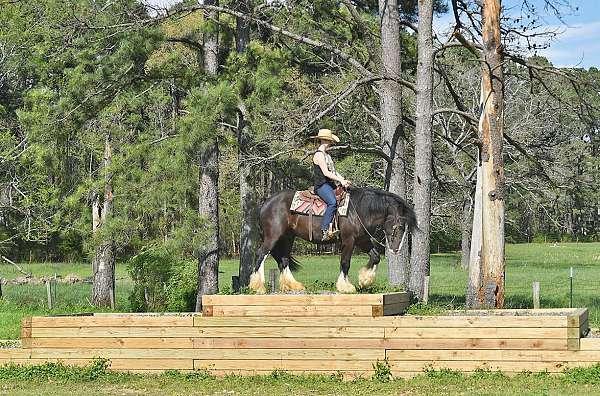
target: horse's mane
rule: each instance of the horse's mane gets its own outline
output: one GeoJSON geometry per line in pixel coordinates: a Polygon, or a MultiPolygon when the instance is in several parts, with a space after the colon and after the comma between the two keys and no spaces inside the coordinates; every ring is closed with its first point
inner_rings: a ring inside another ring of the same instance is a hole
{"type": "Polygon", "coordinates": [[[410,229],[417,229],[417,222],[415,213],[412,206],[399,196],[391,192],[372,187],[363,187],[359,188],[355,187],[350,189],[351,198],[354,202],[358,210],[364,214],[377,213],[386,212],[388,207],[395,204],[400,210],[400,214],[403,216],[406,223],[410,229]]]}

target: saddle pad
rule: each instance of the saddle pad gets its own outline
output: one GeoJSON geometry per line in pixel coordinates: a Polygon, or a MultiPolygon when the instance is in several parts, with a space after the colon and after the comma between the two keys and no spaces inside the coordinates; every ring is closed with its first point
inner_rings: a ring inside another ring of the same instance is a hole
{"type": "MultiPolygon", "coordinates": [[[[312,208],[312,214],[317,216],[321,216],[325,213],[326,205],[324,201],[320,199],[316,199],[313,201],[307,201],[301,198],[300,191],[296,191],[291,204],[290,209],[293,212],[304,214],[310,214],[312,208]]],[[[350,196],[349,192],[347,192],[344,199],[339,205],[337,211],[340,216],[345,216],[347,215],[350,196]]]]}

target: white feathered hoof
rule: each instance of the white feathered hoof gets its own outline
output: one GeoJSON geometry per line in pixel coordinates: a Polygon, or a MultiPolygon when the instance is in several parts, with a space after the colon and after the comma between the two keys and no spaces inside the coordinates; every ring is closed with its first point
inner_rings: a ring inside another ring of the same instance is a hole
{"type": "Polygon", "coordinates": [[[341,293],[345,293],[347,294],[356,292],[356,288],[355,287],[343,274],[344,273],[340,273],[340,275],[338,278],[336,285],[337,291],[341,293]]]}
{"type": "Polygon", "coordinates": [[[294,277],[288,266],[280,273],[279,283],[279,287],[281,292],[286,292],[290,291],[293,292],[306,290],[304,286],[301,282],[298,282],[294,277]]]}
{"type": "Polygon", "coordinates": [[[361,268],[358,275],[359,281],[359,288],[365,288],[371,286],[374,282],[376,275],[376,266],[375,266],[370,269],[366,267],[361,268]]]}
{"type": "Polygon", "coordinates": [[[250,277],[249,286],[250,290],[251,290],[257,294],[266,294],[266,289],[264,283],[264,282],[261,278],[258,272],[253,272],[250,277]]]}

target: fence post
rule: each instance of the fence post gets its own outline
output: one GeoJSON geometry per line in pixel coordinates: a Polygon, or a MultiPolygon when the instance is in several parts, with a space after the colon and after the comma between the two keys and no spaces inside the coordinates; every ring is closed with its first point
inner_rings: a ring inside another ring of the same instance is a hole
{"type": "Polygon", "coordinates": [[[53,291],[53,295],[54,301],[57,301],[57,282],[58,284],[57,277],[57,273],[54,273],[54,279],[52,287],[53,291]]]}
{"type": "Polygon", "coordinates": [[[534,309],[540,309],[540,286],[539,282],[535,281],[533,283],[533,305],[534,309]]]}
{"type": "Polygon", "coordinates": [[[573,306],[573,267],[570,267],[570,303],[569,308],[572,308],[573,306]]]}
{"type": "Polygon", "coordinates": [[[235,293],[239,293],[240,291],[240,283],[239,276],[232,275],[232,291],[235,293]]]}
{"type": "Polygon", "coordinates": [[[53,301],[52,288],[52,283],[50,279],[46,280],[46,287],[48,303],[48,309],[51,310],[52,310],[54,305],[53,301]]]}
{"type": "Polygon", "coordinates": [[[423,304],[426,305],[428,304],[429,289],[429,285],[430,277],[428,274],[424,279],[423,299],[423,304]]]}
{"type": "Polygon", "coordinates": [[[270,289],[270,293],[274,293],[276,288],[275,286],[277,270],[275,269],[271,269],[269,272],[270,289]]]}

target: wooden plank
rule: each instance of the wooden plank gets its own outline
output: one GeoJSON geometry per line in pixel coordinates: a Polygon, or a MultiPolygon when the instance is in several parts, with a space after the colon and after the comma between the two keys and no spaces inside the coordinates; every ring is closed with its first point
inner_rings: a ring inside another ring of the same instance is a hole
{"type": "Polygon", "coordinates": [[[438,360],[445,361],[449,360],[456,361],[510,361],[517,362],[521,361],[532,362],[580,361],[600,361],[600,351],[539,351],[517,350],[387,350],[386,355],[389,361],[409,361],[438,360]]]}
{"type": "Polygon", "coordinates": [[[567,339],[538,339],[534,338],[530,339],[520,339],[500,338],[496,339],[490,338],[457,338],[453,339],[449,338],[396,338],[384,340],[384,345],[386,349],[408,349],[415,350],[427,349],[450,350],[455,349],[459,350],[470,349],[493,350],[502,349],[519,350],[523,349],[528,350],[568,350],[567,339]]]}
{"type": "Polygon", "coordinates": [[[442,338],[446,337],[465,338],[561,338],[567,338],[567,332],[568,328],[476,328],[385,328],[385,338],[442,338]]]}
{"type": "Polygon", "coordinates": [[[575,351],[581,350],[580,349],[580,338],[568,338],[567,340],[568,350],[575,351]]]}
{"type": "Polygon", "coordinates": [[[208,317],[212,317],[213,315],[213,306],[211,305],[203,305],[202,310],[202,312],[203,316],[208,317]]]}
{"type": "Polygon", "coordinates": [[[348,317],[363,316],[372,317],[372,307],[367,305],[349,306],[293,306],[289,305],[279,306],[226,306],[212,305],[212,317],[275,317],[298,317],[333,316],[348,317]]]}
{"type": "Polygon", "coordinates": [[[283,317],[247,317],[243,318],[235,317],[203,317],[194,317],[194,326],[199,327],[239,327],[243,326],[254,327],[353,327],[389,327],[391,322],[378,320],[384,318],[358,317],[345,317],[339,316],[317,317],[293,317],[289,318],[283,317]]]}
{"type": "Polygon", "coordinates": [[[337,348],[344,349],[386,349],[387,342],[381,338],[274,338],[193,338],[193,348],[216,349],[222,348],[255,349],[283,348],[290,349],[294,348],[305,349],[333,349],[337,348]]]}
{"type": "Polygon", "coordinates": [[[199,359],[207,360],[240,359],[256,360],[261,359],[286,360],[284,359],[303,360],[364,360],[372,362],[378,359],[383,360],[385,356],[385,349],[260,349],[111,349],[107,348],[99,349],[84,349],[36,348],[31,351],[31,358],[38,359],[52,358],[59,359],[82,359],[100,357],[111,359],[199,359]]]}
{"type": "Polygon", "coordinates": [[[189,315],[185,316],[162,315],[160,316],[76,316],[54,317],[32,317],[32,328],[54,328],[77,327],[189,327],[193,326],[193,316],[189,315]]]}
{"type": "Polygon", "coordinates": [[[389,304],[391,305],[401,303],[409,303],[409,305],[411,300],[410,298],[410,294],[406,292],[397,292],[399,293],[395,293],[385,294],[383,296],[383,305],[387,305],[389,304]]]}
{"type": "Polygon", "coordinates": [[[430,328],[488,328],[492,327],[503,328],[541,328],[545,327],[558,328],[567,328],[566,318],[557,316],[549,317],[461,317],[439,316],[408,316],[368,317],[342,317],[338,316],[322,317],[294,317],[290,318],[280,317],[266,317],[262,318],[248,317],[241,319],[237,317],[210,317],[198,316],[194,317],[194,326],[208,327],[213,326],[222,327],[226,326],[275,327],[285,326],[290,327],[294,326],[303,327],[330,327],[334,326],[353,327],[369,327],[373,328],[386,327],[430,328]]]}
{"type": "Polygon", "coordinates": [[[567,330],[567,337],[570,338],[580,338],[580,328],[578,327],[568,327],[567,330]]]}
{"type": "Polygon", "coordinates": [[[399,315],[405,312],[406,310],[410,305],[410,303],[406,302],[399,302],[401,303],[391,304],[387,304],[383,306],[383,314],[384,316],[395,315],[399,315]]]}
{"type": "Polygon", "coordinates": [[[367,361],[343,360],[258,360],[236,359],[234,360],[194,360],[194,369],[221,370],[264,370],[271,371],[277,369],[311,371],[316,369],[322,371],[355,370],[362,370],[370,372],[374,369],[372,366],[373,362],[367,361]]]}
{"type": "Polygon", "coordinates": [[[20,335],[21,339],[26,339],[31,337],[32,319],[31,317],[23,317],[21,323],[21,331],[20,335]]]}
{"type": "Polygon", "coordinates": [[[582,323],[588,319],[588,310],[585,308],[581,308],[579,309],[575,309],[575,311],[569,314],[567,317],[568,326],[571,327],[575,327],[579,328],[582,323]]]}
{"type": "Polygon", "coordinates": [[[193,359],[176,358],[170,359],[151,359],[146,358],[142,359],[110,359],[110,369],[115,370],[175,370],[173,369],[182,370],[193,370],[193,359]]]}
{"type": "Polygon", "coordinates": [[[374,317],[380,317],[384,315],[384,311],[383,306],[379,305],[374,305],[372,306],[371,307],[371,311],[372,309],[371,316],[374,317]]]}
{"type": "Polygon", "coordinates": [[[470,372],[480,369],[495,371],[512,372],[541,372],[545,371],[552,372],[561,372],[570,367],[579,367],[591,364],[587,362],[536,362],[484,361],[390,361],[390,367],[393,373],[404,371],[414,372],[426,369],[447,369],[470,372]]]}
{"type": "Polygon", "coordinates": [[[103,338],[124,337],[131,337],[140,338],[138,337],[177,338],[196,337],[203,336],[203,329],[192,327],[78,327],[56,328],[38,328],[34,327],[32,330],[32,337],[37,338],[65,338],[74,337],[78,338],[83,337],[103,338]]]}
{"type": "Polygon", "coordinates": [[[29,349],[25,349],[16,348],[12,349],[0,349],[0,359],[27,359],[31,357],[31,350],[29,349]]]}
{"type": "Polygon", "coordinates": [[[202,301],[203,305],[222,306],[284,306],[288,305],[295,306],[334,306],[380,305],[383,304],[383,294],[325,294],[321,295],[287,294],[276,294],[274,295],[204,295],[202,301]]]}
{"type": "Polygon", "coordinates": [[[532,350],[567,350],[567,339],[484,339],[470,338],[458,339],[436,338],[427,339],[417,338],[410,339],[406,338],[387,339],[333,338],[192,338],[194,348],[207,348],[211,349],[224,348],[324,348],[376,348],[399,349],[508,349],[516,350],[521,349],[532,350]]]}
{"type": "Polygon", "coordinates": [[[128,348],[132,349],[137,348],[145,348],[149,349],[160,348],[193,348],[193,338],[166,338],[162,337],[158,338],[91,338],[35,338],[31,339],[31,346],[35,348],[128,348]]]}
{"type": "Polygon", "coordinates": [[[600,351],[600,338],[581,338],[580,341],[580,350],[583,351],[600,351]]]}
{"type": "Polygon", "coordinates": [[[490,328],[494,327],[499,328],[523,328],[546,327],[564,328],[567,327],[566,317],[556,316],[415,316],[408,315],[404,316],[389,318],[384,318],[379,322],[391,324],[385,327],[432,327],[437,328],[441,327],[454,328],[464,328],[483,327],[490,328]]]}
{"type": "Polygon", "coordinates": [[[357,338],[383,338],[384,328],[342,327],[172,327],[168,328],[152,327],[83,327],[79,328],[32,328],[32,337],[56,338],[71,337],[115,338],[124,337],[162,337],[166,338],[199,337],[219,338],[236,337],[248,337],[255,338],[260,337],[314,338],[342,337],[357,338]]]}

